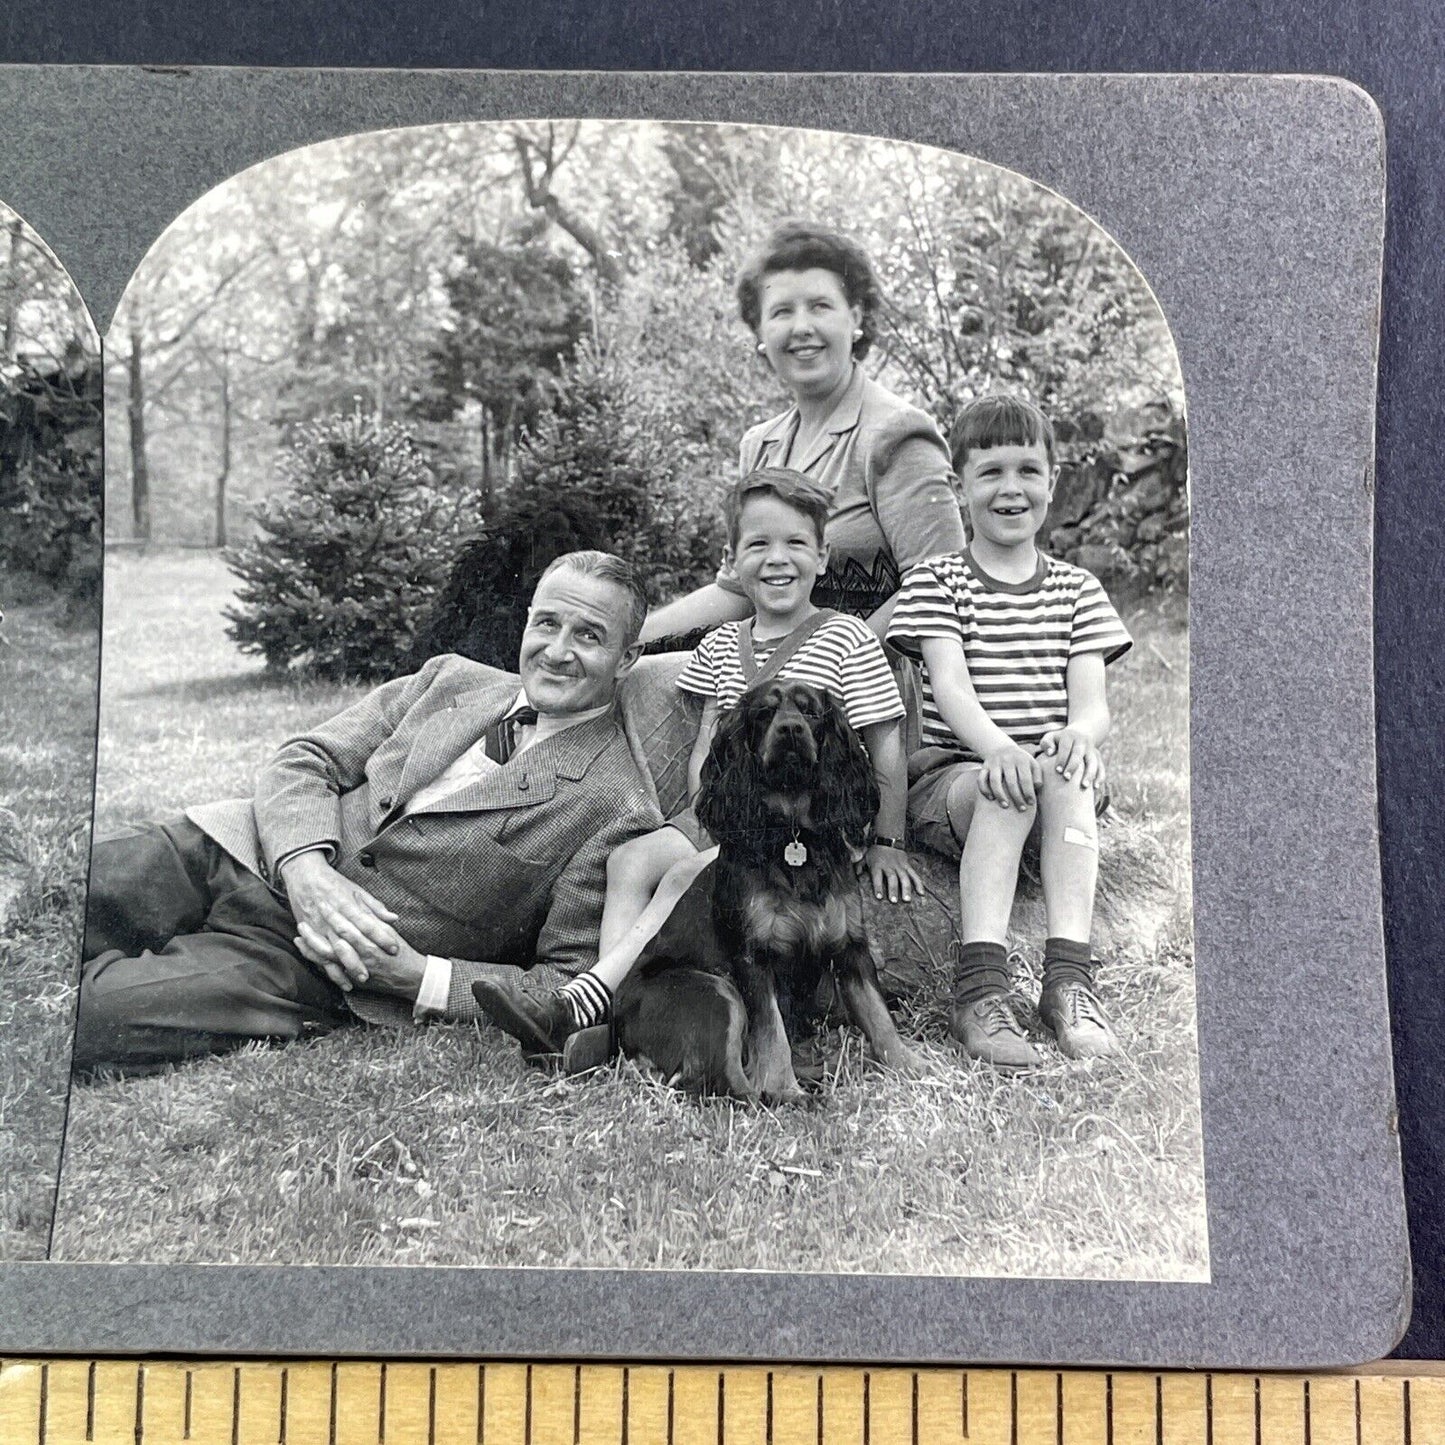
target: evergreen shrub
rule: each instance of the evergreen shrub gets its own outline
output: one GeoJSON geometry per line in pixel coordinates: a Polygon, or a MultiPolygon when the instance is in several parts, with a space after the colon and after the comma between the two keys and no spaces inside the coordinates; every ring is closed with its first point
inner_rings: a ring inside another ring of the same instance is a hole
{"type": "Polygon", "coordinates": [[[229,568],[240,580],[236,605],[225,610],[227,634],[244,652],[261,655],[275,672],[297,663],[321,678],[371,680],[398,674],[414,645],[417,631],[440,591],[462,538],[476,528],[472,503],[439,490],[421,451],[403,428],[352,415],[299,425],[278,460],[281,486],[254,509],[255,536],[225,553],[229,568]]]}

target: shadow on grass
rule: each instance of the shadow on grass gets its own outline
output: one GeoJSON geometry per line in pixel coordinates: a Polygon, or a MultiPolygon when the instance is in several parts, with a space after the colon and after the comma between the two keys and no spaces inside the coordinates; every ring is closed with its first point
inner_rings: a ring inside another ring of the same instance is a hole
{"type": "Polygon", "coordinates": [[[331,688],[334,684],[300,675],[259,671],[204,678],[172,680],[130,690],[116,691],[115,696],[129,700],[145,699],[187,701],[199,703],[218,702],[260,694],[303,695],[312,689],[331,688]]]}

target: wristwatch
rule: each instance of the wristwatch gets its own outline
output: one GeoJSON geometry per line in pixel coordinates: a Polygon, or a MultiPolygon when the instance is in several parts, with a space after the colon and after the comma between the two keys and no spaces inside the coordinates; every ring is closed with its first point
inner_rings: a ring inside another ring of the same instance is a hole
{"type": "Polygon", "coordinates": [[[875,835],[872,840],[872,843],[901,850],[905,849],[905,841],[900,838],[896,838],[884,835],[875,835]]]}

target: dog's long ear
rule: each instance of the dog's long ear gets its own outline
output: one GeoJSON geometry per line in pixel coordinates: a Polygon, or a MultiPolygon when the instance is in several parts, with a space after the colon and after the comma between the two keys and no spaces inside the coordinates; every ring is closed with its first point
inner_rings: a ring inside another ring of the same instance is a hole
{"type": "Polygon", "coordinates": [[[760,788],[759,767],[751,743],[752,700],[746,696],[721,717],[708,755],[701,770],[696,810],[700,822],[718,840],[755,830],[760,826],[760,788]]]}
{"type": "Polygon", "coordinates": [[[854,846],[862,846],[877,815],[880,795],[869,758],[857,735],[848,723],[844,708],[830,695],[826,695],[826,704],[818,735],[818,769],[820,802],[824,821],[840,829],[845,839],[854,846]]]}

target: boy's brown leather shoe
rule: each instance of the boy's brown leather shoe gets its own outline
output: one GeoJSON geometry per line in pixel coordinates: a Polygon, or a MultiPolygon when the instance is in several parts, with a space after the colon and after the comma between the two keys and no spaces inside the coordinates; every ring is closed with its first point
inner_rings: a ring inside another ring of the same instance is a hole
{"type": "Polygon", "coordinates": [[[1109,1055],[1118,1051],[1118,1040],[1096,995],[1081,983],[1066,982],[1047,987],[1040,998],[1039,1013],[1041,1020],[1054,1034],[1061,1052],[1070,1058],[1079,1059],[1109,1055]]]}
{"type": "Polygon", "coordinates": [[[1013,995],[1002,992],[990,992],[964,1004],[954,1003],[949,1032],[962,1046],[965,1053],[1003,1070],[1025,1069],[1045,1063],[1045,1057],[1030,1040],[1018,1018],[1013,995]]]}

